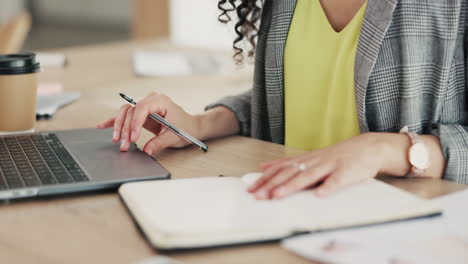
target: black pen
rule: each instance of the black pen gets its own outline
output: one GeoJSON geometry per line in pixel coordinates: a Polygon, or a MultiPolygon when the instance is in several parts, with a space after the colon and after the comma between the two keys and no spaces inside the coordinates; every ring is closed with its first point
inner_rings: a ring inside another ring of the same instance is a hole
{"type": "MultiPolygon", "coordinates": [[[[184,131],[179,129],[175,127],[160,116],[158,114],[152,113],[153,114],[149,114],[149,117],[166,127],[175,133],[175,134],[197,146],[205,152],[207,152],[209,147],[202,142],[184,131]]],[[[134,99],[120,92],[120,96],[129,103],[133,106],[135,107],[137,103],[134,99]]]]}

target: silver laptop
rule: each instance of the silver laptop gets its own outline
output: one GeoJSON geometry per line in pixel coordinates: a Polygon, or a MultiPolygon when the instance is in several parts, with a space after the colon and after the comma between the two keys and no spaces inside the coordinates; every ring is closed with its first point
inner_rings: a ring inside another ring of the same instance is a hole
{"type": "Polygon", "coordinates": [[[112,130],[85,129],[50,132],[41,132],[28,134],[0,136],[0,200],[4,200],[40,196],[116,188],[123,183],[131,181],[166,179],[170,177],[169,172],[150,156],[141,151],[133,144],[128,152],[120,152],[119,145],[111,141],[112,130]]]}

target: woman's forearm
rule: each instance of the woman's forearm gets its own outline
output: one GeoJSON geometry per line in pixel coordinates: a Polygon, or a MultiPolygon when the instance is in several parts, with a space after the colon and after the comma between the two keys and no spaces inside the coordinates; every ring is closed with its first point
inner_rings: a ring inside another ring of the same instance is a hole
{"type": "MultiPolygon", "coordinates": [[[[406,176],[411,167],[409,160],[409,151],[411,144],[409,137],[405,134],[387,133],[370,133],[370,135],[382,147],[382,153],[385,159],[381,173],[399,176],[406,176]]],[[[446,162],[441,147],[439,139],[435,136],[431,135],[422,135],[421,137],[429,151],[429,156],[430,164],[429,168],[425,170],[423,176],[435,178],[442,178],[445,170],[446,162]]]]}
{"type": "MultiPolygon", "coordinates": [[[[409,137],[405,134],[391,133],[368,133],[367,137],[370,142],[380,149],[384,159],[380,173],[398,176],[406,176],[411,168],[408,155],[411,144],[409,137]]],[[[204,140],[213,138],[238,134],[240,130],[239,122],[232,111],[224,107],[217,107],[196,116],[199,123],[200,139],[204,140]]],[[[429,151],[430,164],[429,168],[424,171],[423,177],[442,178],[445,170],[446,162],[445,158],[443,154],[439,139],[435,136],[431,135],[422,135],[421,137],[429,151]]]]}
{"type": "Polygon", "coordinates": [[[240,130],[239,122],[233,112],[227,108],[220,106],[221,107],[216,107],[196,116],[199,125],[199,138],[202,140],[238,134],[240,130]]]}

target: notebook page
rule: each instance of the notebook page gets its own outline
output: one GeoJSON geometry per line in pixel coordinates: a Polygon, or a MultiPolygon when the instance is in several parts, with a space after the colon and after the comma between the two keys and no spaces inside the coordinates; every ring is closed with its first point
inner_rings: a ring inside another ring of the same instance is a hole
{"type": "MultiPolygon", "coordinates": [[[[291,215],[296,213],[297,209],[291,206],[287,200],[275,201],[258,201],[246,191],[247,185],[238,178],[203,178],[199,179],[149,182],[143,184],[138,182],[138,195],[131,195],[132,203],[143,208],[140,213],[146,222],[150,222],[154,227],[167,234],[181,234],[213,233],[254,230],[258,231],[262,229],[267,230],[274,228],[287,228],[291,223],[291,215]]],[[[121,191],[125,196],[125,188],[121,191]]]]}
{"type": "Polygon", "coordinates": [[[375,180],[370,180],[351,187],[325,198],[317,198],[310,190],[301,192],[280,200],[259,201],[246,191],[248,184],[238,178],[227,178],[211,177],[194,179],[135,183],[130,185],[138,185],[136,194],[131,195],[134,203],[138,206],[145,208],[141,212],[154,227],[167,233],[213,233],[238,231],[284,229],[301,231],[331,228],[338,226],[355,225],[387,220],[400,214],[406,215],[406,210],[410,214],[414,213],[416,208],[420,206],[425,210],[426,202],[400,190],[375,180]]]}
{"type": "MultiPolygon", "coordinates": [[[[295,232],[321,230],[332,228],[367,224],[392,220],[397,220],[419,215],[423,215],[429,211],[437,211],[437,207],[411,194],[374,179],[370,179],[358,184],[350,186],[327,197],[320,198],[315,196],[312,190],[303,191],[281,200],[272,202],[273,209],[268,212],[262,212],[258,202],[251,204],[245,208],[250,209],[252,214],[256,211],[284,219],[290,229],[295,232]]],[[[262,175],[258,173],[252,173],[241,177],[245,184],[250,185],[262,175]]]]}

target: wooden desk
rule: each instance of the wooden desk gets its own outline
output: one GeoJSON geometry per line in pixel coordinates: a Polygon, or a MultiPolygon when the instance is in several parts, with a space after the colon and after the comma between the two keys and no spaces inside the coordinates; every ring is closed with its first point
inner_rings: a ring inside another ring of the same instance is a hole
{"type": "MultiPolygon", "coordinates": [[[[0,206],[0,258],[2,263],[38,263],[42,264],[85,263],[95,263],[132,264],[157,254],[148,244],[135,226],[115,192],[59,197],[10,203],[0,206]]],[[[50,121],[42,121],[37,124],[37,130],[62,129],[92,127],[98,122],[115,113],[122,102],[116,93],[122,91],[138,98],[153,90],[165,92],[192,112],[202,111],[204,105],[226,94],[237,93],[250,86],[250,68],[237,73],[213,76],[195,76],[179,78],[140,79],[133,76],[130,61],[131,50],[138,48],[151,48],[170,49],[167,45],[155,45],[151,43],[123,43],[112,45],[79,48],[63,50],[70,60],[69,66],[62,72],[55,72],[56,76],[62,79],[68,90],[78,90],[83,93],[80,101],[62,110],[50,121]]],[[[208,142],[211,150],[205,154],[193,147],[182,151],[170,150],[163,153],[158,157],[161,162],[172,174],[173,178],[183,178],[213,175],[238,176],[248,172],[258,170],[258,162],[300,153],[300,151],[286,148],[279,145],[236,136],[208,142]]],[[[214,264],[249,263],[310,263],[282,249],[276,243],[179,253],[170,255],[186,263],[214,264]]],[[[464,186],[437,180],[404,180],[384,177],[385,181],[424,197],[433,197],[465,188],[464,186]]],[[[43,76],[44,80],[52,76],[43,76]]]]}

